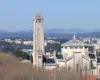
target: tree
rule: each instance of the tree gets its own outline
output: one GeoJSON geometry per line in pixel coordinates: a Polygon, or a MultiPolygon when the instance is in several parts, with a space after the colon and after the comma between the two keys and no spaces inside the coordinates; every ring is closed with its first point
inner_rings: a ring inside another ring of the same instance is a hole
{"type": "Polygon", "coordinates": [[[33,62],[33,56],[31,54],[30,58],[32,64],[33,62]]]}
{"type": "Polygon", "coordinates": [[[49,52],[51,50],[49,49],[56,50],[58,52],[62,51],[61,50],[61,44],[55,43],[48,43],[46,47],[45,48],[46,52],[49,52]]]}
{"type": "Polygon", "coordinates": [[[28,59],[29,61],[29,54],[25,53],[27,52],[18,51],[14,51],[14,53],[13,53],[16,57],[24,59],[28,59]]]}
{"type": "Polygon", "coordinates": [[[100,56],[100,52],[96,52],[96,56],[99,57],[100,56]]]}

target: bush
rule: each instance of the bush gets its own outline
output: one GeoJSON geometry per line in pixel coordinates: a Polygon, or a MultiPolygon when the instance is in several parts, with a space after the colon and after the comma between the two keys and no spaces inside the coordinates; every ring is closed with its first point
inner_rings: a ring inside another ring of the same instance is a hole
{"type": "Polygon", "coordinates": [[[17,58],[10,53],[9,54],[7,53],[2,53],[1,51],[0,56],[0,67],[2,65],[9,64],[18,63],[19,61],[17,58]]]}
{"type": "Polygon", "coordinates": [[[29,59],[29,54],[25,53],[27,52],[18,51],[14,51],[14,53],[13,53],[16,57],[24,59],[29,59]]]}
{"type": "Polygon", "coordinates": [[[99,57],[100,57],[100,52],[96,52],[96,56],[99,57]]]}
{"type": "Polygon", "coordinates": [[[16,58],[12,55],[11,54],[7,54],[3,53],[4,54],[0,54],[0,62],[4,65],[0,65],[0,80],[82,80],[80,76],[77,74],[69,71],[63,70],[56,70],[53,72],[51,72],[53,71],[49,72],[43,68],[39,68],[33,67],[34,66],[30,63],[22,63],[16,58]]]}

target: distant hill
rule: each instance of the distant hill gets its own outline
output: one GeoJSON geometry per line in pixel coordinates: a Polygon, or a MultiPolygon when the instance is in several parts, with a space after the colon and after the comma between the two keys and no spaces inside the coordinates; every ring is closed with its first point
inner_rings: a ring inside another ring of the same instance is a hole
{"type": "Polygon", "coordinates": [[[8,31],[0,30],[0,33],[8,33],[8,31]]]}
{"type": "MultiPolygon", "coordinates": [[[[52,28],[54,29],[46,29],[44,30],[45,36],[73,36],[71,35],[76,34],[80,36],[100,36],[100,30],[91,30],[77,29],[58,29],[52,28]]],[[[24,37],[32,37],[33,35],[33,31],[32,30],[26,31],[22,31],[10,32],[2,30],[0,30],[0,37],[19,37],[23,38],[24,37]]]]}
{"type": "Polygon", "coordinates": [[[45,33],[63,33],[74,34],[83,33],[87,33],[89,31],[82,29],[47,29],[46,28],[45,33]]]}
{"type": "Polygon", "coordinates": [[[91,30],[79,29],[78,28],[74,29],[58,29],[54,28],[52,29],[47,29],[46,28],[45,33],[63,33],[74,34],[78,34],[87,33],[100,32],[100,30],[91,30]]]}

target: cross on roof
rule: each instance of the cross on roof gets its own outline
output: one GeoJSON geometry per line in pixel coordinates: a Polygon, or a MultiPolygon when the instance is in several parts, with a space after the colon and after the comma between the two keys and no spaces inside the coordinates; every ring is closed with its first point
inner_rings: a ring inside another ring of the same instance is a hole
{"type": "Polygon", "coordinates": [[[39,7],[37,10],[37,14],[39,11],[39,7]]]}
{"type": "Polygon", "coordinates": [[[74,41],[76,39],[76,35],[74,33],[73,39],[74,37],[74,41]]]}

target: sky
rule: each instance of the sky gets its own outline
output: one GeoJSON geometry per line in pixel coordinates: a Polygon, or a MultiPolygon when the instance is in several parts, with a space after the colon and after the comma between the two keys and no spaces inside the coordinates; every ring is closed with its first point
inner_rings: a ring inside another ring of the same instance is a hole
{"type": "Polygon", "coordinates": [[[100,0],[0,0],[0,30],[13,31],[18,31],[25,30],[23,31],[32,30],[33,28],[33,18],[36,14],[38,7],[41,13],[44,18],[44,29],[58,28],[58,29],[62,28],[63,29],[72,29],[77,28],[89,30],[100,29],[100,0]]]}

